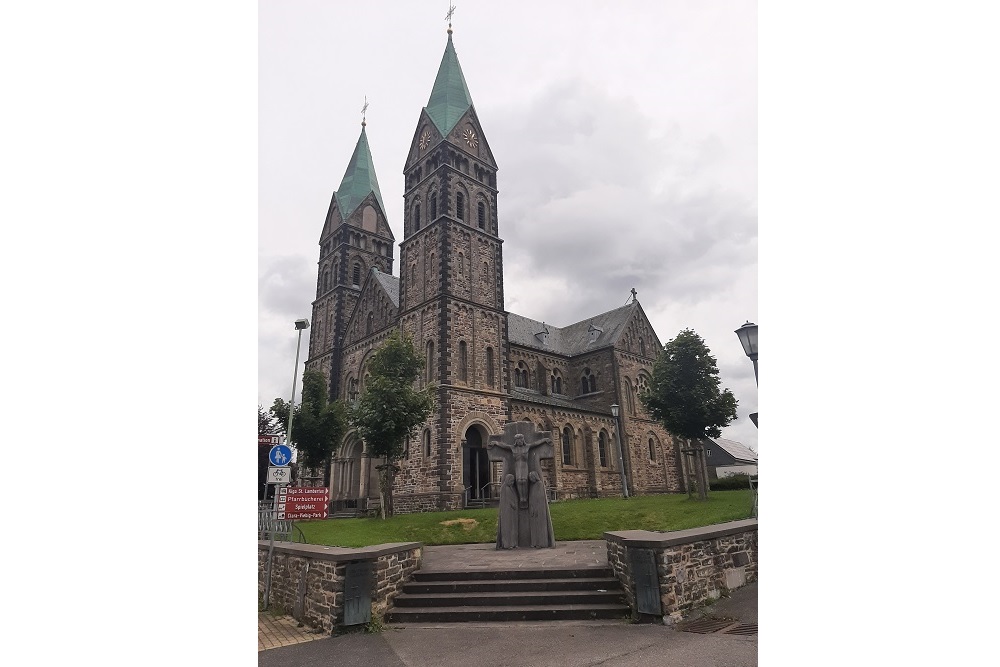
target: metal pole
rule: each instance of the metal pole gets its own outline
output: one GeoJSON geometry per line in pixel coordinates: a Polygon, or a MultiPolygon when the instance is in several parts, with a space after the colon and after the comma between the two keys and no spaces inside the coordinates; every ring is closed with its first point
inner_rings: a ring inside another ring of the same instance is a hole
{"type": "Polygon", "coordinates": [[[752,359],[753,366],[755,374],[755,381],[759,386],[758,375],[758,362],[755,354],[755,356],[752,359]]]}
{"type": "Polygon", "coordinates": [[[618,444],[618,451],[620,466],[623,494],[624,498],[629,499],[629,494],[622,452],[621,427],[621,421],[616,416],[616,440],[618,444]]]}
{"type": "MultiPolygon", "coordinates": [[[[274,538],[278,517],[278,499],[280,494],[281,484],[276,485],[275,495],[272,504],[272,522],[265,576],[264,609],[268,610],[271,582],[272,564],[273,560],[274,538]]],[[[286,443],[291,449],[291,430],[294,411],[294,401],[296,386],[298,365],[299,361],[302,328],[299,328],[294,369],[293,370],[293,383],[291,400],[289,408],[289,416],[288,427],[286,431],[286,443]]]]}

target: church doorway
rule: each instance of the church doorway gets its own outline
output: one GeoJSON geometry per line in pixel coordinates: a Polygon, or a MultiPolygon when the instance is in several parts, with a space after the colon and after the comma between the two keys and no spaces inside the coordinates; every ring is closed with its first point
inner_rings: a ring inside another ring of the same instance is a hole
{"type": "Polygon", "coordinates": [[[481,426],[472,425],[464,434],[463,445],[463,487],[469,500],[484,500],[492,497],[489,459],[486,447],[486,438],[481,426]]]}
{"type": "Polygon", "coordinates": [[[331,495],[335,502],[336,510],[345,509],[357,509],[357,503],[362,494],[361,484],[363,443],[354,436],[351,441],[344,445],[341,456],[333,461],[333,487],[331,495]]]}

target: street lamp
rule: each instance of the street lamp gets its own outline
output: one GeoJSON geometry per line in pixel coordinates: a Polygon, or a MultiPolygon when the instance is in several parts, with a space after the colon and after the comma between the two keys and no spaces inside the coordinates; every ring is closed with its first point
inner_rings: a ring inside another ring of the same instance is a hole
{"type": "Polygon", "coordinates": [[[298,332],[298,339],[296,353],[295,365],[293,369],[293,380],[291,400],[289,407],[289,412],[288,427],[286,431],[286,444],[290,449],[292,446],[291,437],[295,394],[302,332],[309,327],[309,321],[304,318],[295,321],[295,328],[298,332]]]}
{"type": "MultiPolygon", "coordinates": [[[[274,535],[277,527],[278,511],[278,498],[281,484],[276,485],[276,492],[272,502],[272,517],[269,547],[265,573],[265,588],[263,605],[266,610],[269,606],[269,602],[271,583],[271,577],[274,543],[274,535]]],[[[286,446],[292,448],[291,433],[294,410],[294,402],[300,351],[302,331],[308,328],[309,324],[308,320],[304,318],[295,321],[294,325],[298,333],[295,363],[293,370],[293,380],[291,401],[289,407],[288,426],[286,430],[286,446]]]]}
{"type": "Polygon", "coordinates": [[[755,374],[755,380],[759,385],[758,376],[758,326],[748,321],[735,331],[742,345],[746,355],[752,360],[755,374]]]}
{"type": "Polygon", "coordinates": [[[616,422],[616,426],[615,430],[618,447],[618,455],[620,466],[621,478],[623,494],[624,498],[629,498],[629,495],[625,470],[622,453],[621,429],[619,419],[619,410],[620,406],[612,403],[611,408],[612,414],[616,422]]]}

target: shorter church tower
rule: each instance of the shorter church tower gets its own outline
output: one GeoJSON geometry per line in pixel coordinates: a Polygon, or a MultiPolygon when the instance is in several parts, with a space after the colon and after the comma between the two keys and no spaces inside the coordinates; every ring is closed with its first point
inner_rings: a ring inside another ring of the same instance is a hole
{"type": "Polygon", "coordinates": [[[339,188],[334,192],[319,240],[320,249],[315,298],[312,305],[312,331],[309,344],[309,357],[305,365],[306,370],[320,370],[328,380],[331,400],[341,397],[342,389],[339,385],[342,346],[347,322],[353,311],[366,277],[373,268],[388,274],[392,274],[394,237],[388,225],[363,120],[361,133],[339,188]]]}

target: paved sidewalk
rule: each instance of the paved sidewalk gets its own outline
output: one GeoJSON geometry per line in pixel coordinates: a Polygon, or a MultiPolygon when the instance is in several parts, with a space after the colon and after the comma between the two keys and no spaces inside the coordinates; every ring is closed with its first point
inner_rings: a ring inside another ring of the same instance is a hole
{"type": "Polygon", "coordinates": [[[321,632],[316,632],[307,626],[302,625],[290,616],[276,617],[269,612],[258,612],[258,651],[297,644],[325,638],[329,636],[321,632]]]}

